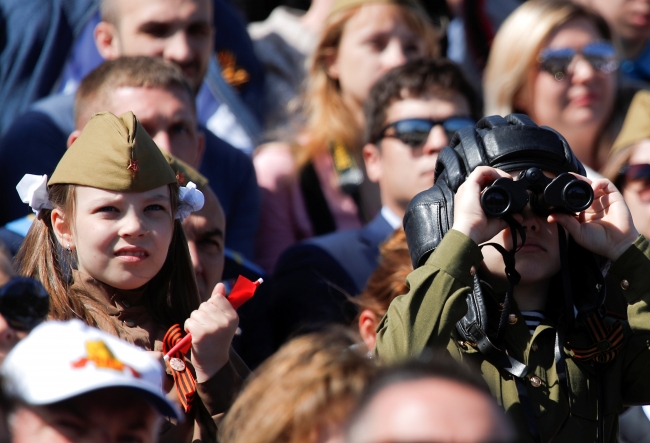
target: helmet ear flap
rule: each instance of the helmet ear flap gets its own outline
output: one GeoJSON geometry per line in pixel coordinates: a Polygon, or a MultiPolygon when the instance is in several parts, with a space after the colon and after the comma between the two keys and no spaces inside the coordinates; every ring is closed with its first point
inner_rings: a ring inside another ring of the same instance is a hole
{"type": "Polygon", "coordinates": [[[454,196],[459,186],[465,181],[466,175],[465,165],[459,155],[453,148],[448,146],[441,151],[438,157],[435,170],[436,183],[433,187],[416,195],[410,202],[404,217],[403,225],[405,230],[411,258],[414,269],[424,264],[429,255],[439,244],[444,236],[451,228],[453,221],[454,196]]]}

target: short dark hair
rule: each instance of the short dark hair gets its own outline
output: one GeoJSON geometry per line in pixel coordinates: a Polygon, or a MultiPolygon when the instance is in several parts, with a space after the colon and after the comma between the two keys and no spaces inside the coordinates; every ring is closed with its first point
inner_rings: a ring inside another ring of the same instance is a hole
{"type": "Polygon", "coordinates": [[[395,102],[411,97],[418,97],[430,92],[446,95],[457,93],[463,96],[467,101],[470,107],[471,117],[477,120],[481,117],[481,106],[479,97],[458,66],[450,60],[443,58],[432,59],[426,58],[411,61],[388,72],[372,87],[365,105],[366,126],[365,143],[375,143],[381,136],[381,132],[386,123],[386,112],[389,106],[395,102]]]}
{"type": "Polygon", "coordinates": [[[158,57],[138,56],[124,57],[106,61],[87,75],[81,82],[75,96],[74,113],[76,123],[81,116],[99,111],[88,109],[96,100],[107,100],[112,94],[115,89],[122,87],[135,87],[158,88],[167,90],[172,89],[177,89],[187,94],[192,107],[195,111],[194,92],[178,67],[158,57]]]}

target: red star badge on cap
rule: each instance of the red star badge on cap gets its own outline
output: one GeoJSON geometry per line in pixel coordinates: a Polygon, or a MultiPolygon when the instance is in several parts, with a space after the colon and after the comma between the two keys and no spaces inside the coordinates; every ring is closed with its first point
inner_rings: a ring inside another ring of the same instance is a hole
{"type": "Polygon", "coordinates": [[[132,176],[135,176],[136,172],[140,171],[139,170],[138,161],[135,161],[131,159],[129,161],[129,165],[126,169],[131,171],[132,176]]]}

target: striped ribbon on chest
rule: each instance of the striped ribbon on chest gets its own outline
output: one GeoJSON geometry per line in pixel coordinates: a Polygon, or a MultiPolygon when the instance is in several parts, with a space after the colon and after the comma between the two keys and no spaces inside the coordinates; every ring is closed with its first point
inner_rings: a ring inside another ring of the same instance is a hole
{"type": "MultiPolygon", "coordinates": [[[[170,356],[170,360],[166,361],[166,365],[170,368],[178,395],[185,412],[189,412],[192,406],[192,402],[196,394],[196,381],[190,370],[184,362],[184,357],[183,353],[179,351],[170,356]]],[[[166,333],[163,340],[163,353],[167,354],[171,348],[183,338],[182,331],[179,325],[175,323],[166,333]]]]}
{"type": "Polygon", "coordinates": [[[598,312],[594,312],[587,318],[586,323],[587,328],[595,344],[587,348],[573,347],[568,343],[569,348],[573,351],[575,359],[585,361],[593,361],[597,363],[607,363],[613,360],[616,356],[618,351],[624,343],[625,339],[623,328],[619,320],[608,326],[598,312]]]}

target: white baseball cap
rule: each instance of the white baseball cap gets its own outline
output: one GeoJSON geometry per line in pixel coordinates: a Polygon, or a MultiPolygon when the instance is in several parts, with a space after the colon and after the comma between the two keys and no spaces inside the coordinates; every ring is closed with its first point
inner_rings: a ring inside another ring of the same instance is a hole
{"type": "Polygon", "coordinates": [[[161,364],[141,349],[107,333],[85,324],[78,319],[65,322],[48,321],[38,326],[7,355],[1,370],[7,395],[21,400],[30,405],[47,405],[100,389],[115,387],[123,387],[135,389],[163,415],[181,420],[183,416],[175,405],[166,398],[162,391],[163,371],[161,364]]]}

